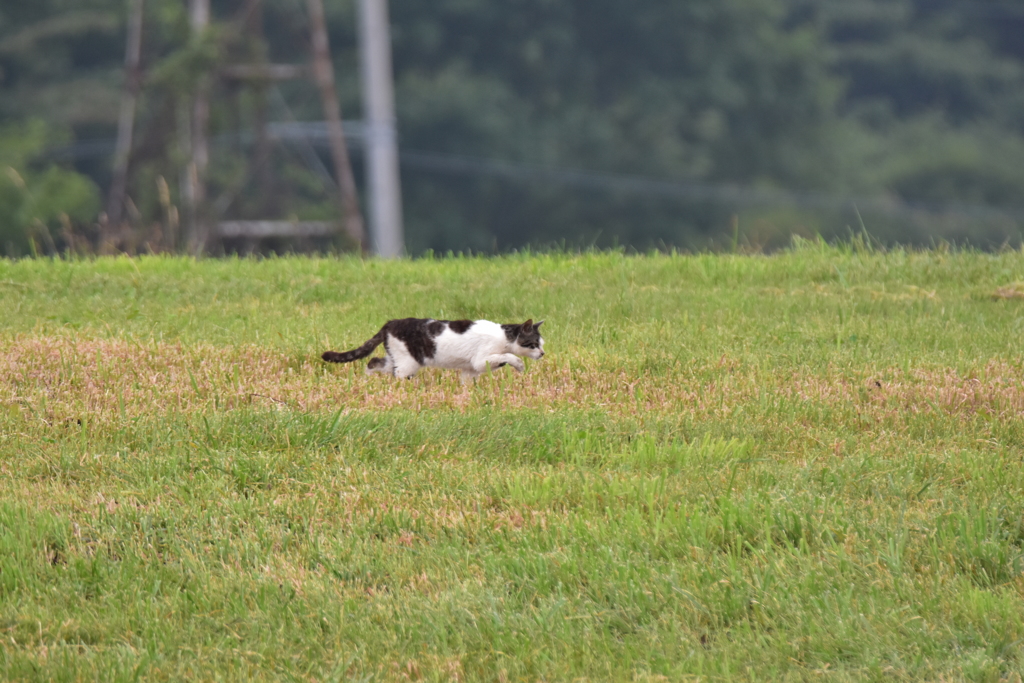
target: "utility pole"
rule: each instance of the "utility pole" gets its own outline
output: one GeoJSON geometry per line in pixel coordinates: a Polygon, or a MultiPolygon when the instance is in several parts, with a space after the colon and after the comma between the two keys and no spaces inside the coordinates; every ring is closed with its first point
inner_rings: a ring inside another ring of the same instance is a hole
{"type": "Polygon", "coordinates": [[[329,46],[322,0],[307,0],[308,11],[310,15],[313,68],[314,79],[320,91],[328,130],[329,143],[340,193],[346,231],[351,239],[365,252],[366,248],[365,230],[360,210],[358,197],[344,138],[340,108],[334,82],[334,74],[329,52],[329,46]]]}
{"type": "Polygon", "coordinates": [[[398,258],[404,253],[404,246],[395,113],[387,0],[359,0],[361,66],[364,97],[365,143],[371,227],[377,252],[384,258],[398,258]]]}

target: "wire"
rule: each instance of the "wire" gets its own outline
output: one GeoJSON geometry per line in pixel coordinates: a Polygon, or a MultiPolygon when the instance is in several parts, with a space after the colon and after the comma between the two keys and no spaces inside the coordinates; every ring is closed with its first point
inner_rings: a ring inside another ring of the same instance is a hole
{"type": "Polygon", "coordinates": [[[475,158],[411,150],[400,151],[400,161],[403,166],[436,172],[474,176],[487,175],[522,182],[566,185],[593,190],[711,202],[736,206],[795,206],[814,209],[841,210],[853,207],[893,216],[917,216],[923,213],[936,214],[955,214],[973,218],[1024,220],[1024,209],[950,203],[905,202],[897,199],[874,197],[855,197],[823,193],[753,188],[733,185],[663,180],[639,176],[536,166],[528,164],[475,158]]]}
{"type": "MultiPolygon", "coordinates": [[[[845,210],[855,205],[859,210],[899,217],[919,216],[923,213],[955,215],[977,219],[1024,220],[1024,208],[952,203],[910,202],[884,197],[856,197],[816,192],[753,188],[735,185],[661,179],[633,175],[543,166],[525,163],[400,148],[399,159],[402,166],[412,170],[473,177],[487,176],[515,182],[561,186],[638,196],[674,198],[692,201],[704,201],[733,206],[791,206],[827,210],[845,210]]],[[[307,162],[311,147],[328,148],[327,122],[289,122],[269,123],[267,132],[271,139],[284,143],[295,143],[306,153],[299,153],[307,162]]],[[[49,159],[66,160],[112,155],[114,146],[112,139],[86,141],[50,150],[46,155],[49,159]]],[[[345,121],[343,125],[346,141],[355,151],[362,148],[365,129],[360,121],[345,121]]],[[[210,142],[215,145],[225,145],[236,139],[250,144],[255,137],[250,130],[237,135],[215,135],[210,142]]]]}
{"type": "MultiPolygon", "coordinates": [[[[961,14],[992,18],[1024,19],[1024,5],[1010,6],[1003,3],[990,1],[974,0],[967,2],[956,0],[949,0],[941,1],[924,9],[912,1],[908,9],[915,13],[932,15],[944,12],[953,12],[961,14]]],[[[812,8],[816,6],[830,9],[835,8],[849,9],[853,10],[883,8],[887,4],[869,0],[826,0],[822,2],[797,2],[793,4],[805,8],[812,8]]],[[[897,10],[902,8],[888,3],[887,9],[897,10]]]]}

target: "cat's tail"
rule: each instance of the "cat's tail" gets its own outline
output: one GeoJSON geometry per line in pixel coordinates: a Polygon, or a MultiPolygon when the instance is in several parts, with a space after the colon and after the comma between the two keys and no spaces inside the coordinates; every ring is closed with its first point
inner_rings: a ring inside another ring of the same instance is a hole
{"type": "Polygon", "coordinates": [[[373,337],[357,348],[346,352],[326,351],[321,356],[324,361],[338,363],[346,363],[355,361],[363,358],[371,354],[377,346],[384,342],[386,325],[373,337]]]}

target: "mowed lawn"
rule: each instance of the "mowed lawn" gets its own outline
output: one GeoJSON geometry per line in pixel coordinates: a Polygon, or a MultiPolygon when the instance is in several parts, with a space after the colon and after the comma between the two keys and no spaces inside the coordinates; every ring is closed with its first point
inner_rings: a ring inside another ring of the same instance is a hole
{"type": "Polygon", "coordinates": [[[194,260],[167,257],[0,261],[0,680],[674,681],[679,680],[1021,680],[1024,652],[1024,254],[834,248],[808,243],[777,256],[565,254],[386,262],[349,259],[194,260]],[[318,355],[360,345],[389,318],[408,316],[517,322],[543,319],[547,356],[520,375],[506,367],[464,388],[456,373],[427,370],[410,382],[363,374],[363,363],[327,366],[318,355]]]}

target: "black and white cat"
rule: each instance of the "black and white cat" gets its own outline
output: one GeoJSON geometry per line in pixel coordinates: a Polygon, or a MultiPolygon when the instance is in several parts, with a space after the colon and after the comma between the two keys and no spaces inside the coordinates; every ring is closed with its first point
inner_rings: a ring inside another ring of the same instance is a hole
{"type": "Polygon", "coordinates": [[[463,381],[475,378],[486,370],[489,365],[493,370],[508,364],[521,373],[525,368],[522,357],[538,360],[544,356],[543,341],[538,330],[543,321],[534,324],[532,319],[520,324],[499,324],[485,320],[442,320],[408,318],[390,320],[370,339],[358,348],[344,352],[328,351],[322,354],[323,361],[345,363],[367,357],[382,342],[386,348],[386,357],[371,359],[367,366],[367,373],[377,372],[391,374],[400,378],[411,378],[423,367],[435,367],[461,370],[463,381]]]}

